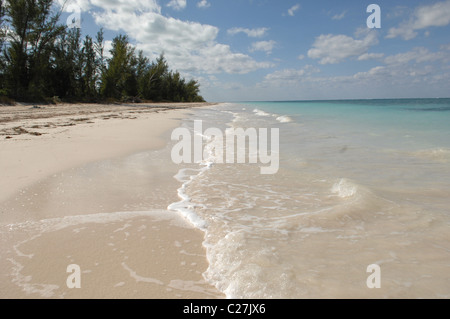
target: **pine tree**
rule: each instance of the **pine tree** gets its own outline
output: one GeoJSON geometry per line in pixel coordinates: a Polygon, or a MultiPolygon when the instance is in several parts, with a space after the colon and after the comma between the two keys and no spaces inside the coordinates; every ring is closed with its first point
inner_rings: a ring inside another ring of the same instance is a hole
{"type": "Polygon", "coordinates": [[[72,28],[68,33],[67,42],[66,57],[70,73],[69,77],[70,81],[70,88],[67,94],[67,97],[76,100],[80,98],[82,94],[83,88],[83,75],[82,71],[83,67],[83,61],[81,43],[81,32],[79,28],[72,28]]]}
{"type": "Polygon", "coordinates": [[[112,48],[110,51],[112,57],[108,61],[108,66],[103,75],[102,80],[101,93],[103,97],[108,98],[120,99],[123,97],[132,95],[137,93],[137,86],[135,74],[135,69],[137,62],[134,54],[135,49],[129,45],[128,36],[120,35],[113,39],[112,48]]]}
{"type": "Polygon", "coordinates": [[[66,29],[58,24],[60,13],[51,13],[52,0],[7,0],[5,8],[8,18],[7,20],[11,29],[8,35],[9,43],[5,56],[7,62],[6,75],[7,86],[13,97],[42,99],[49,90],[47,80],[50,73],[49,64],[50,56],[52,52],[55,39],[66,29]]]}
{"type": "MultiPolygon", "coordinates": [[[[5,86],[5,74],[6,62],[3,56],[4,55],[0,55],[0,97],[4,97],[8,95],[8,92],[5,86]]],[[[0,0],[0,52],[2,52],[5,41],[6,36],[6,32],[4,29],[4,22],[5,10],[3,0],[0,0]]]]}
{"type": "Polygon", "coordinates": [[[148,90],[151,84],[150,77],[150,62],[148,58],[144,56],[143,52],[141,49],[138,53],[137,59],[136,72],[137,82],[138,96],[139,100],[144,99],[148,96],[148,90]]]}
{"type": "Polygon", "coordinates": [[[94,47],[96,55],[96,90],[99,94],[102,83],[102,79],[106,69],[105,63],[104,50],[104,33],[102,27],[97,33],[96,37],[96,41],[94,45],[94,47]]]}
{"type": "Polygon", "coordinates": [[[149,72],[149,80],[148,80],[150,88],[148,90],[148,95],[146,98],[150,100],[159,101],[163,100],[164,98],[165,85],[166,81],[165,79],[167,76],[169,68],[166,59],[162,53],[151,66],[149,72]]]}
{"type": "Polygon", "coordinates": [[[28,34],[32,18],[31,8],[29,8],[29,1],[25,0],[19,0],[15,1],[7,0],[5,9],[8,16],[8,21],[11,28],[11,32],[9,35],[9,44],[5,56],[7,62],[6,75],[6,83],[9,93],[14,97],[24,96],[27,92],[29,77],[27,70],[28,54],[28,34]]]}
{"type": "Polygon", "coordinates": [[[104,36],[102,28],[97,34],[95,41],[88,35],[82,42],[80,29],[70,29],[58,24],[61,12],[52,12],[52,0],[0,0],[0,51],[4,51],[0,56],[0,96],[23,100],[45,100],[57,95],[60,99],[72,101],[97,101],[101,99],[110,99],[135,102],[142,100],[186,102],[204,100],[199,94],[199,84],[193,80],[187,82],[178,71],[171,71],[163,53],[152,63],[140,50],[136,56],[136,49],[130,44],[127,36],[121,35],[114,38],[110,58],[105,60],[104,49],[104,36]],[[4,21],[8,28],[8,32],[4,32],[4,21]]]}
{"type": "Polygon", "coordinates": [[[97,59],[94,44],[92,39],[90,36],[86,36],[83,44],[82,53],[82,74],[83,78],[82,87],[82,92],[81,99],[85,99],[91,101],[93,101],[97,96],[96,84],[97,80],[97,59]]]}
{"type": "Polygon", "coordinates": [[[187,84],[185,88],[186,90],[186,100],[190,102],[204,102],[204,101],[203,97],[199,95],[200,90],[200,86],[197,81],[193,80],[190,80],[187,84]]]}

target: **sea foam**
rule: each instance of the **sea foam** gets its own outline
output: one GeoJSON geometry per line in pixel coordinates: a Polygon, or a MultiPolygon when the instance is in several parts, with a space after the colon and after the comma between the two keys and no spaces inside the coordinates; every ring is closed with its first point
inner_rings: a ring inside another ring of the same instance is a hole
{"type": "Polygon", "coordinates": [[[352,197],[356,194],[358,190],[358,186],[355,184],[344,178],[342,179],[341,179],[332,186],[331,192],[342,198],[348,198],[352,197]]]}
{"type": "Polygon", "coordinates": [[[264,111],[258,109],[254,109],[253,111],[256,115],[261,116],[267,117],[272,115],[264,111]]]}
{"type": "MultiPolygon", "coordinates": [[[[204,149],[205,158],[199,163],[200,168],[181,168],[174,177],[176,180],[182,183],[181,187],[177,189],[178,197],[182,200],[171,204],[166,209],[177,212],[191,223],[195,227],[203,231],[205,231],[207,227],[207,223],[195,212],[195,208],[203,206],[192,202],[192,198],[188,196],[186,190],[190,183],[210,169],[217,159],[214,151],[216,147],[217,137],[208,136],[200,133],[196,133],[201,135],[204,140],[208,141],[204,149]]],[[[236,119],[237,113],[232,113],[236,119]]]]}
{"type": "Polygon", "coordinates": [[[280,116],[275,119],[281,123],[287,123],[292,122],[292,119],[288,116],[280,116]]]}
{"type": "Polygon", "coordinates": [[[254,109],[253,112],[255,115],[263,117],[271,117],[276,118],[277,121],[281,123],[288,123],[294,121],[289,116],[276,114],[274,113],[269,113],[258,109],[254,109]]]}

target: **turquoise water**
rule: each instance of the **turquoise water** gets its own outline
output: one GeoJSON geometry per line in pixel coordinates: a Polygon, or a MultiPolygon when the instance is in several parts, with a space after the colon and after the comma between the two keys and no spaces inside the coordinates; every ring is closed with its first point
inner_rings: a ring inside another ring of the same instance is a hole
{"type": "Polygon", "coordinates": [[[309,120],[324,120],[335,124],[347,125],[355,129],[366,131],[372,130],[381,133],[386,130],[390,132],[395,132],[420,136],[412,142],[428,144],[429,147],[437,146],[450,147],[450,99],[388,99],[384,100],[350,100],[328,101],[258,102],[249,102],[244,104],[270,112],[276,113],[287,114],[296,120],[302,121],[302,117],[309,120]]]}
{"type": "MultiPolygon", "coordinates": [[[[219,105],[211,109],[198,110],[183,124],[191,129],[193,120],[203,120],[203,128],[279,128],[279,171],[272,175],[260,175],[260,164],[221,164],[213,155],[198,166],[180,170],[181,192],[184,200],[182,212],[200,224],[205,233],[205,245],[210,266],[203,277],[229,297],[250,298],[450,298],[450,292],[450,227],[450,99],[404,99],[398,100],[307,101],[285,102],[247,102],[219,105]],[[380,289],[371,289],[366,285],[367,267],[372,264],[379,265],[382,273],[380,289]]],[[[215,136],[204,139],[213,144],[215,136]]]]}

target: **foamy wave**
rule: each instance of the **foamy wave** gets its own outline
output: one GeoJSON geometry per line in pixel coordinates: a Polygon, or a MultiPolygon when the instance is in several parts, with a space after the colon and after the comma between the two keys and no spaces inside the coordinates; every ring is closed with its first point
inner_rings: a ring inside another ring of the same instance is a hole
{"type": "MultiPolygon", "coordinates": [[[[213,139],[212,136],[201,135],[208,142],[204,149],[205,158],[199,163],[200,168],[196,169],[187,169],[189,168],[180,169],[178,173],[173,177],[183,184],[181,186],[177,191],[179,197],[181,201],[170,204],[167,209],[173,211],[177,212],[191,223],[195,227],[204,231],[206,230],[207,224],[195,211],[195,207],[203,207],[200,205],[193,203],[191,198],[187,195],[186,190],[187,186],[194,180],[212,167],[212,166],[218,159],[216,152],[217,147],[219,147],[219,136],[213,139]]],[[[232,113],[236,117],[237,113],[232,113]]]]}
{"type": "Polygon", "coordinates": [[[358,190],[358,186],[351,182],[346,179],[343,178],[332,186],[331,192],[342,198],[348,198],[352,197],[356,194],[358,190]]]}
{"type": "Polygon", "coordinates": [[[261,116],[267,117],[272,115],[264,111],[258,109],[254,109],[253,111],[256,115],[261,116]]]}
{"type": "Polygon", "coordinates": [[[355,220],[363,219],[366,211],[378,211],[382,206],[386,205],[390,207],[392,203],[375,193],[369,188],[353,181],[343,178],[336,182],[335,182],[331,188],[332,197],[338,197],[339,201],[334,205],[332,210],[334,215],[339,216],[343,214],[349,216],[355,220]]]}
{"type": "Polygon", "coordinates": [[[287,264],[280,266],[278,253],[274,247],[268,246],[253,250],[248,250],[245,243],[249,240],[249,235],[244,231],[231,231],[213,245],[208,246],[208,259],[210,266],[204,274],[205,279],[225,294],[228,299],[256,298],[260,299],[275,298],[287,298],[286,291],[295,291],[297,288],[295,276],[291,266],[287,264]]]}
{"type": "Polygon", "coordinates": [[[281,123],[287,123],[292,122],[292,119],[288,116],[280,116],[276,118],[278,122],[279,121],[281,123]]]}
{"type": "Polygon", "coordinates": [[[191,202],[191,198],[186,194],[186,188],[192,181],[195,177],[203,173],[204,169],[210,168],[207,166],[203,169],[182,169],[174,176],[178,181],[183,182],[182,186],[177,190],[178,195],[181,201],[175,202],[171,204],[167,207],[168,210],[177,212],[187,220],[195,227],[202,230],[206,229],[206,222],[197,215],[194,210],[196,206],[195,204],[191,202]],[[194,172],[194,174],[186,174],[190,170],[194,172]]]}
{"type": "Polygon", "coordinates": [[[288,117],[290,116],[276,114],[272,113],[268,113],[264,111],[258,109],[254,109],[253,112],[256,114],[254,115],[265,117],[272,117],[276,118],[277,121],[281,123],[287,123],[292,122],[292,118],[288,117]]]}
{"type": "Polygon", "coordinates": [[[0,225],[0,231],[6,230],[11,231],[20,230],[24,229],[37,231],[41,233],[45,232],[58,231],[68,227],[83,224],[103,224],[122,221],[137,217],[151,217],[161,219],[170,219],[173,217],[164,210],[153,210],[149,211],[122,212],[106,213],[101,213],[85,215],[79,215],[60,217],[46,219],[34,221],[29,221],[10,224],[6,224],[0,225]]]}

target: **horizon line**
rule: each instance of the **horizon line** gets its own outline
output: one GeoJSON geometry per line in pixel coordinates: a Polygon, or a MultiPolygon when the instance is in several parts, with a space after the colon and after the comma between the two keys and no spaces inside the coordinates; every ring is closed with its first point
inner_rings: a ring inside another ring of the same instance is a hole
{"type": "Polygon", "coordinates": [[[421,97],[415,98],[411,97],[393,98],[354,98],[332,99],[300,99],[278,100],[241,100],[231,101],[213,102],[216,103],[231,103],[254,102],[310,102],[333,101],[364,101],[387,100],[417,100],[421,99],[425,100],[438,99],[450,99],[450,95],[449,97],[421,97]]]}

